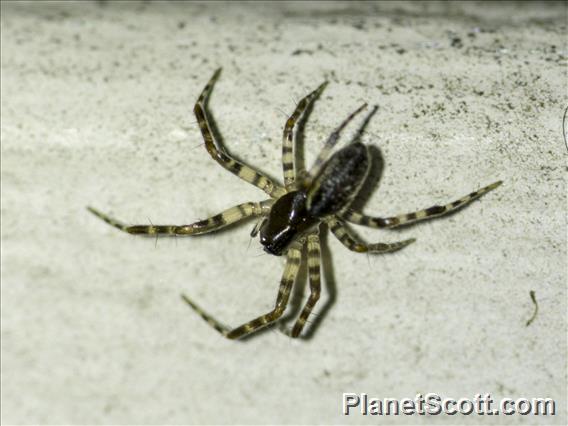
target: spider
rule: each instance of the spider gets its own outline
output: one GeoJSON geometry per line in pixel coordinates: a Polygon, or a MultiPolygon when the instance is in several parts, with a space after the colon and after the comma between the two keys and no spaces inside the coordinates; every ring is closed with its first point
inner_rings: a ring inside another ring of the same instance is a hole
{"type": "Polygon", "coordinates": [[[362,241],[346,227],[346,222],[374,228],[393,228],[453,212],[499,186],[503,181],[498,181],[445,205],[435,205],[426,209],[390,217],[372,217],[360,213],[349,207],[369,173],[371,158],[368,147],[360,142],[360,136],[367,122],[376,111],[376,107],[368,114],[352,141],[344,147],[332,153],[342,131],[353,118],[367,107],[366,103],[348,116],[329,136],[310,170],[296,170],[293,137],[297,121],[326,87],[326,81],[299,102],[284,126],[282,142],[282,161],[284,185],[277,183],[262,173],[233,158],[212,132],[206,105],[213,86],[222,70],[218,69],[204,88],[195,105],[194,110],[208,153],[221,166],[245,181],[263,190],[270,198],[264,201],[239,204],[207,219],[186,225],[126,225],[91,207],[86,207],[89,211],[112,226],[130,234],[188,236],[212,232],[250,217],[259,218],[251,234],[252,238],[259,235],[260,242],[267,253],[278,256],[285,255],[286,261],[274,308],[269,312],[233,329],[228,328],[209,315],[187,296],[182,294],[182,299],[210,325],[228,339],[239,339],[279,320],[286,309],[300,266],[303,248],[307,246],[307,260],[310,294],[289,334],[293,338],[299,336],[320,296],[320,227],[324,223],[345,247],[359,253],[387,253],[402,249],[416,240],[410,239],[397,242],[368,244],[362,241]]]}

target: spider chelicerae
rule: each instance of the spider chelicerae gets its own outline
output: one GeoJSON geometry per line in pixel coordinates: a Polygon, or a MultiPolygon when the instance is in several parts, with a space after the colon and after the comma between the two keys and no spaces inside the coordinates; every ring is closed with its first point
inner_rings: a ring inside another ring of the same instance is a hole
{"type": "Polygon", "coordinates": [[[294,130],[300,117],[325,88],[327,81],[302,99],[285,124],[282,141],[282,160],[284,185],[277,183],[262,173],[233,158],[212,132],[206,105],[210,93],[222,70],[218,69],[204,88],[195,105],[194,110],[208,153],[223,167],[247,182],[261,189],[271,197],[267,200],[240,204],[211,217],[188,225],[126,225],[91,207],[87,209],[112,226],[130,234],[188,236],[212,232],[250,217],[259,218],[250,236],[260,235],[260,242],[268,254],[287,256],[274,308],[269,312],[233,329],[227,328],[205,312],[186,295],[181,296],[206,322],[227,338],[237,339],[250,334],[280,319],[286,309],[302,258],[302,250],[306,245],[310,294],[289,335],[294,338],[299,336],[320,296],[320,225],[325,223],[343,245],[354,252],[383,253],[397,251],[416,240],[409,239],[397,242],[368,244],[362,241],[346,226],[346,222],[376,228],[393,228],[453,212],[500,185],[498,181],[445,205],[436,205],[423,210],[390,217],[370,217],[352,209],[351,204],[367,177],[371,164],[371,157],[368,147],[359,141],[364,127],[377,108],[373,108],[351,142],[343,148],[332,153],[342,130],[355,116],[366,108],[366,103],[356,110],[331,133],[309,171],[297,170],[294,154],[294,130]]]}

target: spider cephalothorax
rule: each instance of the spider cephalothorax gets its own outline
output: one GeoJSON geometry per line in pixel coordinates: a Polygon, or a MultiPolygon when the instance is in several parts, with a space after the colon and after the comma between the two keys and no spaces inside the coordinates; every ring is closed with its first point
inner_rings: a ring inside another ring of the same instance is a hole
{"type": "Polygon", "coordinates": [[[296,240],[319,223],[319,219],[311,214],[308,210],[306,204],[306,193],[303,191],[293,191],[287,193],[278,199],[272,206],[268,215],[261,225],[260,230],[260,243],[264,246],[264,250],[268,253],[279,256],[285,251],[292,242],[296,240]]]}
{"type": "Polygon", "coordinates": [[[285,125],[283,134],[282,155],[284,185],[277,184],[260,172],[233,158],[213,135],[205,103],[214,83],[220,74],[220,68],[215,73],[200,95],[194,109],[208,153],[224,168],[266,192],[271,198],[260,202],[246,202],[207,219],[186,225],[126,225],[90,207],[89,211],[116,228],[132,234],[159,235],[195,235],[211,232],[250,217],[260,218],[251,235],[260,234],[260,241],[266,252],[275,255],[286,255],[286,264],[273,310],[234,329],[227,328],[205,312],[184,294],[183,299],[213,327],[226,337],[233,339],[240,338],[276,321],[281,317],[285,309],[301,263],[301,250],[306,245],[310,294],[300,315],[290,333],[293,338],[299,336],[320,295],[320,224],[325,223],[336,237],[349,249],[357,252],[384,253],[399,250],[415,240],[411,239],[397,242],[368,244],[358,239],[344,223],[348,222],[375,228],[391,228],[442,215],[460,208],[500,185],[501,180],[445,205],[436,205],[426,209],[391,217],[372,217],[361,214],[349,207],[359,191],[369,171],[371,160],[367,146],[359,141],[363,128],[377,108],[370,113],[351,143],[332,154],[333,149],[343,128],[367,105],[361,106],[336,128],[327,140],[310,171],[297,170],[293,152],[293,132],[297,121],[307,108],[319,95],[325,87],[325,83],[301,100],[285,125]]]}

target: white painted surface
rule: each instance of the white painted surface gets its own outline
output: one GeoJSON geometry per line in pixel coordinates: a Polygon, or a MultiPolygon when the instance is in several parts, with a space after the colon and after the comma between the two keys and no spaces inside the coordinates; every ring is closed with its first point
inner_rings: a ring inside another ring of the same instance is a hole
{"type": "Polygon", "coordinates": [[[150,423],[402,423],[566,423],[566,153],[559,125],[566,102],[566,5],[451,3],[196,4],[44,4],[2,2],[2,423],[117,424],[150,423]],[[198,238],[155,241],[121,234],[85,212],[89,204],[131,223],[188,223],[238,203],[263,198],[263,193],[219,168],[203,149],[191,106],[217,66],[225,67],[209,104],[228,148],[241,158],[280,179],[280,133],[296,101],[327,78],[331,83],[313,110],[304,132],[308,163],[332,128],[364,101],[381,105],[363,140],[381,149],[386,168],[365,212],[389,215],[448,201],[501,178],[504,185],[454,216],[394,232],[357,229],[369,240],[392,241],[413,236],[419,241],[397,254],[374,257],[350,253],[330,236],[327,264],[333,264],[335,299],[310,340],[292,341],[274,329],[242,342],[225,341],[182,303],[178,294],[186,292],[211,313],[233,326],[271,309],[282,268],[282,259],[262,255],[257,241],[248,242],[253,222],[222,233],[198,238]],[[495,397],[549,397],[557,399],[557,417],[510,416],[366,417],[341,415],[342,392],[365,392],[374,397],[409,397],[430,392],[457,399],[489,392],[495,397]],[[534,290],[541,309],[532,326],[525,325],[533,310],[528,291],[534,290]]]}

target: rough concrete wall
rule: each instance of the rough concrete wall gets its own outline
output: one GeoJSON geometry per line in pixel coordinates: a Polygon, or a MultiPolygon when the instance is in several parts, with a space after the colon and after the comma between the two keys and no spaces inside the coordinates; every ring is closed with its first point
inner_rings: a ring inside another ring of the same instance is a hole
{"type": "Polygon", "coordinates": [[[566,150],[561,137],[561,118],[566,102],[566,6],[562,3],[240,3],[2,3],[2,423],[148,423],[460,423],[566,423],[566,150]],[[273,329],[242,342],[226,341],[181,302],[179,294],[184,291],[226,324],[237,325],[271,309],[283,265],[282,259],[263,255],[258,242],[248,236],[253,223],[196,239],[145,239],[122,234],[87,213],[89,204],[130,223],[189,223],[246,200],[263,200],[263,193],[219,168],[203,148],[191,106],[216,66],[224,68],[209,105],[230,152],[280,179],[280,133],[295,102],[327,78],[331,83],[315,106],[303,132],[308,165],[333,127],[364,101],[381,106],[362,139],[379,149],[385,166],[364,211],[387,216],[448,201],[501,178],[504,185],[455,215],[398,231],[357,230],[370,241],[392,241],[416,236],[417,242],[394,255],[368,256],[348,252],[334,237],[325,238],[326,287],[310,339],[292,340],[273,329]],[[557,400],[557,417],[505,416],[366,417],[341,415],[342,392],[368,393],[372,398],[409,397],[430,392],[457,399],[490,392],[494,398],[549,397],[557,400]],[[533,312],[530,291],[534,289],[540,310],[531,326],[525,325],[533,312]]]}

